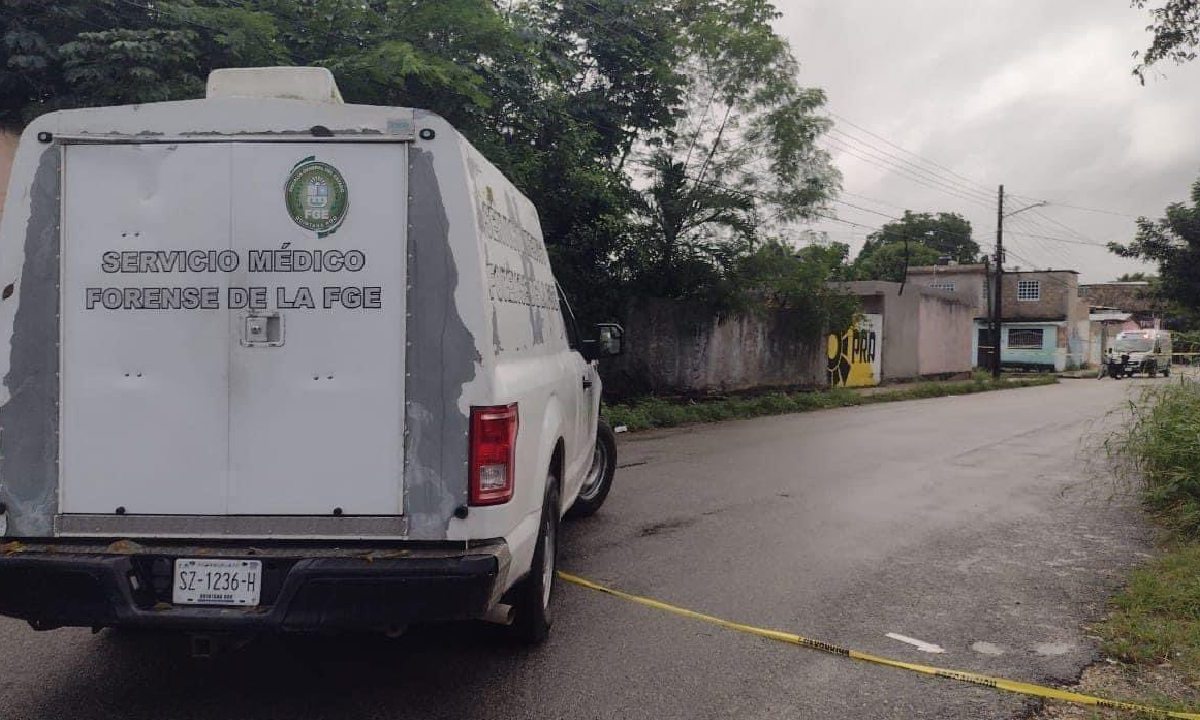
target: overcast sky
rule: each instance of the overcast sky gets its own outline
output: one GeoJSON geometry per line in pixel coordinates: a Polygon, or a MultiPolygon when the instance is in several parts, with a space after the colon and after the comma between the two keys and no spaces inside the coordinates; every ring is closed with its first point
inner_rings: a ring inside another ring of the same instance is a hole
{"type": "MultiPolygon", "coordinates": [[[[1132,238],[1134,219],[1066,208],[1062,203],[1159,218],[1168,202],[1186,200],[1190,184],[1200,176],[1200,61],[1187,66],[1163,65],[1143,88],[1131,74],[1133,52],[1148,44],[1146,12],[1131,9],[1125,0],[777,0],[783,15],[777,29],[790,40],[802,67],[801,82],[827,91],[829,111],[879,137],[840,121],[827,144],[843,174],[844,201],[892,216],[902,211],[959,211],[972,221],[977,242],[989,249],[995,245],[995,186],[1004,182],[1007,192],[1052,202],[1046,207],[1005,221],[1009,266],[1077,269],[1085,281],[1101,281],[1144,268],[1088,244],[1132,238]],[[880,137],[948,169],[937,169],[888,145],[880,137]],[[1072,243],[1032,237],[1028,234],[1061,237],[1072,243]]],[[[857,249],[868,230],[830,221],[813,226],[857,249]]],[[[840,219],[872,227],[889,221],[884,216],[835,203],[840,219]]],[[[1023,207],[1028,201],[1010,197],[1008,209],[1023,207]]]]}

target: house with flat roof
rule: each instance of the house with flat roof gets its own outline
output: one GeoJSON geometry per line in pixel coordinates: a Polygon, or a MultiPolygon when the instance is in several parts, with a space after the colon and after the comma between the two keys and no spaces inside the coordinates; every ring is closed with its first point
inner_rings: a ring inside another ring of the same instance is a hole
{"type": "MultiPolygon", "coordinates": [[[[1003,276],[1001,339],[1000,345],[1001,363],[1003,367],[1059,371],[1080,367],[1088,363],[1092,356],[1089,305],[1079,295],[1078,272],[1071,270],[1046,270],[1042,271],[1007,271],[1003,276]]],[[[920,266],[909,269],[908,280],[915,285],[951,292],[975,305],[975,330],[972,345],[972,355],[977,366],[990,367],[995,344],[991,332],[991,311],[995,299],[993,278],[985,264],[920,266]]]]}
{"type": "Polygon", "coordinates": [[[1161,323],[1169,327],[1171,323],[1169,304],[1155,294],[1152,285],[1146,281],[1117,281],[1080,285],[1080,296],[1094,308],[1114,308],[1132,315],[1132,319],[1142,328],[1152,328],[1161,323]]]}

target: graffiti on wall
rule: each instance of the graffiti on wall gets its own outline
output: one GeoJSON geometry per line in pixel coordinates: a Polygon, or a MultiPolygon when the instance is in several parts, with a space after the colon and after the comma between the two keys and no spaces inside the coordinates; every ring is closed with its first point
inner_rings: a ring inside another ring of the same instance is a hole
{"type": "Polygon", "coordinates": [[[831,333],[827,339],[827,378],[829,386],[852,387],[862,387],[878,385],[881,379],[882,315],[867,314],[858,316],[857,321],[841,334],[831,333]]]}

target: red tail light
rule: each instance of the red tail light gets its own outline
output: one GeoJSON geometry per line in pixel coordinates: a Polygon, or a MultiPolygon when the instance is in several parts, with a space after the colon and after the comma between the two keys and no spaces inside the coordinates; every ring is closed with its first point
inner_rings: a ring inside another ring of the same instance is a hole
{"type": "Polygon", "coordinates": [[[512,498],[514,485],[515,459],[515,448],[518,426],[518,407],[516,403],[505,406],[477,407],[471,408],[470,431],[470,454],[469,501],[472,506],[505,504],[512,498]]]}

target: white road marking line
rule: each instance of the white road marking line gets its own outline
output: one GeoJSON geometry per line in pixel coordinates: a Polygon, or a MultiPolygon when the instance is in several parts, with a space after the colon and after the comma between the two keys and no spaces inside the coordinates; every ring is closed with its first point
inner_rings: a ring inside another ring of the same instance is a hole
{"type": "Polygon", "coordinates": [[[937,654],[941,654],[945,652],[943,648],[936,644],[927,642],[896,633],[888,632],[886,637],[915,646],[922,652],[937,654]]]}

